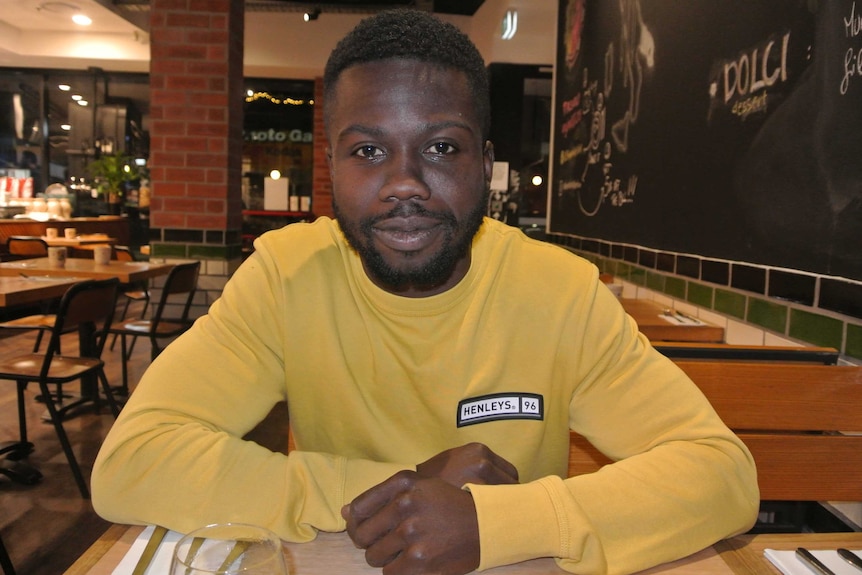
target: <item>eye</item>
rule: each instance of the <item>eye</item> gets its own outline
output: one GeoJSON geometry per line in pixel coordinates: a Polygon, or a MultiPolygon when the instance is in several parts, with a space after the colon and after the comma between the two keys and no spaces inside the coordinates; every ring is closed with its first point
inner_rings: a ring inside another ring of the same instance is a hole
{"type": "Polygon", "coordinates": [[[368,159],[380,157],[383,155],[383,151],[379,148],[375,146],[371,145],[363,145],[356,150],[353,154],[359,157],[368,159]]]}
{"type": "Polygon", "coordinates": [[[425,152],[440,155],[447,155],[452,154],[458,151],[456,147],[451,144],[447,142],[436,142],[428,147],[425,152]]]}

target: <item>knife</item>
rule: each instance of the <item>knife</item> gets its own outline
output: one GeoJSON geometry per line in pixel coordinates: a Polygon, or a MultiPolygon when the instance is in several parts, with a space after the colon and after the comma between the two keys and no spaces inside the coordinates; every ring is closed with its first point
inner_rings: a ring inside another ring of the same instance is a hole
{"type": "Polygon", "coordinates": [[[837,552],[843,559],[858,569],[862,570],[862,558],[855,553],[847,549],[843,548],[839,548],[837,552]]]}
{"type": "Polygon", "coordinates": [[[835,573],[814,556],[811,552],[804,548],[798,547],[796,550],[796,556],[810,567],[813,571],[822,575],[836,575],[835,573]]]}

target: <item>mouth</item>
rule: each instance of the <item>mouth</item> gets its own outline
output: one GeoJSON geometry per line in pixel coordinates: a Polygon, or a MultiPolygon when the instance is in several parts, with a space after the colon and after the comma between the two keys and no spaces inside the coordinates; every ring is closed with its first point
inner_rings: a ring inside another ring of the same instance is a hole
{"type": "Polygon", "coordinates": [[[386,247],[396,252],[418,252],[428,247],[434,243],[442,232],[443,224],[440,220],[427,217],[411,216],[389,218],[376,223],[371,228],[375,238],[386,247]]]}

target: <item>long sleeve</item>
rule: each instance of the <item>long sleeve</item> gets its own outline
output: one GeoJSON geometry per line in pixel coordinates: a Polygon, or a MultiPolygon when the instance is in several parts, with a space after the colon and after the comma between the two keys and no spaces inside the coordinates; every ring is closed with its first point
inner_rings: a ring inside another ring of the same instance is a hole
{"type": "Polygon", "coordinates": [[[756,517],[759,500],[754,462],[746,447],[720,420],[703,395],[681,370],[658,354],[602,289],[598,289],[579,329],[588,335],[582,350],[570,349],[575,364],[582,363],[591,366],[570,403],[570,426],[616,462],[595,473],[568,478],[550,476],[517,486],[470,486],[478,510],[482,547],[482,569],[538,556],[556,557],[561,568],[583,575],[631,573],[694,553],[715,541],[748,529],[756,517]]]}
{"type": "MultiPolygon", "coordinates": [[[[284,356],[287,334],[304,335],[283,328],[291,321],[284,307],[284,295],[275,265],[259,253],[243,265],[208,314],[197,321],[191,330],[169,345],[147,370],[102,446],[92,474],[93,504],[98,513],[109,520],[122,523],[156,523],[184,532],[212,522],[241,521],[269,527],[286,540],[301,541],[312,539],[317,530],[336,531],[345,528],[339,509],[366,489],[410,465],[378,462],[328,453],[299,451],[286,456],[242,439],[278,402],[286,399],[284,356]]],[[[319,359],[310,358],[311,369],[319,359]]]]}

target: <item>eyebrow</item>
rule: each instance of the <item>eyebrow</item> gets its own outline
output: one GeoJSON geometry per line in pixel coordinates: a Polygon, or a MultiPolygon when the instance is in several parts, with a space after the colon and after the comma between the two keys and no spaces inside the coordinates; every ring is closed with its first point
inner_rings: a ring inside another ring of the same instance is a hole
{"type": "MultiPolygon", "coordinates": [[[[466,122],[450,120],[451,121],[431,122],[421,125],[420,132],[431,132],[451,128],[462,129],[472,134],[476,131],[466,122]]],[[[356,134],[365,135],[375,137],[382,137],[386,133],[379,128],[358,123],[348,126],[338,134],[338,139],[340,140],[349,135],[356,134]]]]}

